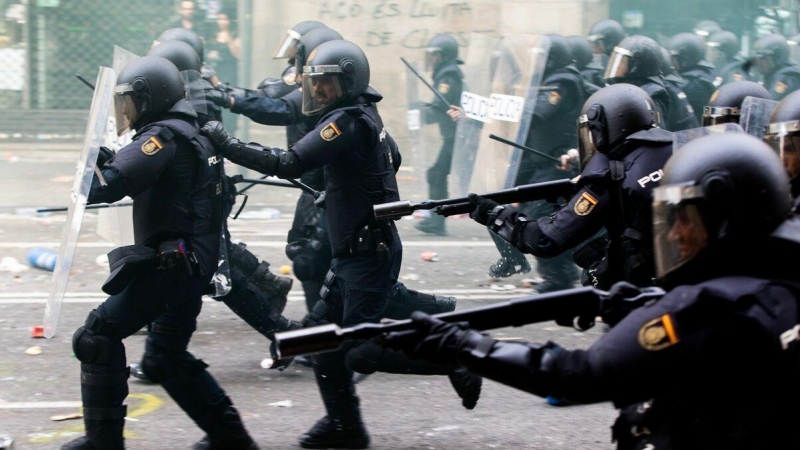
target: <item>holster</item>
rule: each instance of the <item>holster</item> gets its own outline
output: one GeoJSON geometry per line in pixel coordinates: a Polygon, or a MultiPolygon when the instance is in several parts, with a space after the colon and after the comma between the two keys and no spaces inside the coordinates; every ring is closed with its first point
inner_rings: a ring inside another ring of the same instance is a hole
{"type": "Polygon", "coordinates": [[[357,231],[349,247],[349,256],[374,255],[380,261],[385,261],[388,257],[388,248],[393,242],[397,230],[393,221],[382,221],[375,224],[365,226],[357,231]]]}
{"type": "Polygon", "coordinates": [[[157,258],[155,250],[149,247],[141,245],[131,245],[116,248],[107,254],[110,268],[110,275],[102,286],[102,290],[109,295],[114,295],[123,291],[134,278],[146,268],[154,266],[157,258]]]}
{"type": "Polygon", "coordinates": [[[185,280],[191,277],[194,273],[194,269],[197,268],[197,261],[193,253],[187,249],[186,245],[183,239],[176,239],[162,242],[159,246],[157,256],[159,264],[156,270],[164,276],[177,280],[185,280]]]}

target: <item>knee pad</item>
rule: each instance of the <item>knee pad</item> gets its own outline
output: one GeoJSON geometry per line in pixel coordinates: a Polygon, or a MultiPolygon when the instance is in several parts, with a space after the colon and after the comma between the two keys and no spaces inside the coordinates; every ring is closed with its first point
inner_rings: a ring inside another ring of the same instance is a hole
{"type": "Polygon", "coordinates": [[[111,339],[105,336],[95,334],[87,329],[84,325],[76,330],[73,336],[72,341],[73,352],[78,360],[84,363],[97,364],[108,364],[111,360],[114,343],[111,339]]]}

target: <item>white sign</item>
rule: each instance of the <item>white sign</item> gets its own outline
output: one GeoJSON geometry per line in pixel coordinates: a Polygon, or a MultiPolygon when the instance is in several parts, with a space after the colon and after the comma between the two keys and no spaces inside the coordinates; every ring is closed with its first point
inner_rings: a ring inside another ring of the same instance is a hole
{"type": "Polygon", "coordinates": [[[499,94],[491,94],[492,107],[490,117],[493,119],[514,122],[519,122],[523,112],[525,98],[522,97],[499,94]]]}
{"type": "Polygon", "coordinates": [[[420,130],[421,126],[421,114],[420,110],[415,109],[413,110],[407,110],[407,126],[408,130],[413,131],[420,130]]]}
{"type": "Polygon", "coordinates": [[[484,122],[488,122],[490,118],[492,100],[489,98],[483,97],[479,95],[465,91],[463,91],[461,97],[461,107],[468,118],[484,122]]]}

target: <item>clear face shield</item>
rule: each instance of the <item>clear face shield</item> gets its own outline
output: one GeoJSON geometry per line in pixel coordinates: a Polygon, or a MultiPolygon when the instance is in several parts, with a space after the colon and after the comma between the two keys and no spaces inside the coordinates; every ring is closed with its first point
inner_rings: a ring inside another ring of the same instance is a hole
{"type": "Polygon", "coordinates": [[[273,59],[291,58],[295,56],[296,49],[295,48],[301,37],[301,35],[292,29],[288,29],[283,39],[279,43],[273,55],[273,59]]]}
{"type": "Polygon", "coordinates": [[[305,66],[303,69],[302,86],[303,94],[303,104],[302,111],[304,115],[313,115],[325,109],[341,98],[345,92],[341,72],[341,68],[337,65],[326,65],[324,66],[305,66]]]}
{"type": "Polygon", "coordinates": [[[578,121],[579,149],[580,168],[585,167],[588,161],[597,151],[589,125],[588,115],[584,114],[579,117],[578,121]]]}
{"type": "Polygon", "coordinates": [[[121,136],[132,129],[134,123],[138,120],[140,115],[137,106],[133,93],[133,87],[129,84],[117,85],[114,89],[114,110],[118,136],[121,136]]]}
{"type": "Polygon", "coordinates": [[[719,107],[705,106],[702,118],[702,127],[717,125],[727,123],[739,123],[741,112],[739,107],[719,107]]]}
{"type": "Polygon", "coordinates": [[[604,76],[606,80],[624,79],[627,75],[629,70],[629,63],[633,53],[626,49],[619,47],[615,47],[609,58],[604,76]]]}
{"type": "Polygon", "coordinates": [[[712,41],[706,43],[706,61],[712,64],[717,65],[720,63],[725,61],[726,57],[725,53],[722,52],[720,48],[720,43],[712,41]]]}
{"type": "Polygon", "coordinates": [[[436,66],[441,60],[441,49],[438,47],[427,47],[425,50],[425,54],[424,67],[427,72],[432,72],[436,66]]]}
{"type": "Polygon", "coordinates": [[[700,210],[695,199],[702,199],[704,195],[701,187],[694,185],[670,185],[657,187],[653,191],[653,218],[654,246],[657,278],[661,278],[691,260],[708,245],[709,235],[700,210]]]}
{"type": "Polygon", "coordinates": [[[780,157],[788,173],[790,180],[800,175],[800,121],[790,121],[786,122],[775,123],[767,125],[764,141],[774,149],[780,157]]]}

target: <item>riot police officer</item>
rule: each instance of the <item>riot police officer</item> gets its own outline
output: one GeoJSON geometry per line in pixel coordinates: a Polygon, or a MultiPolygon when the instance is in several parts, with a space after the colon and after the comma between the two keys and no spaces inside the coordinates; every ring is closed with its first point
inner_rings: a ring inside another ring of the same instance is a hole
{"type": "Polygon", "coordinates": [[[719,31],[710,35],[706,43],[707,51],[706,60],[716,67],[716,77],[713,84],[718,88],[723,85],[730,82],[747,80],[750,78],[744,62],[739,56],[740,48],[739,40],[734,33],[727,31],[719,31]]]}
{"type": "MultiPolygon", "coordinates": [[[[800,443],[794,415],[784,413],[782,407],[800,397],[797,385],[800,317],[800,286],[797,282],[797,262],[776,255],[795,255],[800,249],[800,222],[788,217],[791,207],[785,170],[773,152],[755,137],[724,134],[700,138],[677,151],[664,168],[662,184],[653,191],[653,228],[658,278],[671,291],[658,301],[634,310],[588,349],[568,350],[551,341],[543,345],[497,340],[485,334],[418,313],[412,318],[418,332],[414,337],[388,335],[387,343],[421,359],[459,363],[474,372],[538,396],[556,395],[580,403],[612,402],[623,411],[612,429],[618,449],[796,448],[800,443]],[[629,411],[628,404],[640,407],[637,411],[629,411]],[[735,386],[739,395],[732,395],[731,387],[735,386]]],[[[611,290],[625,298],[639,290],[625,282],[611,290]]]]}
{"type": "Polygon", "coordinates": [[[215,160],[216,151],[207,138],[199,133],[196,114],[185,98],[184,86],[178,69],[165,58],[146,56],[128,63],[119,73],[114,93],[117,126],[120,134],[132,129],[137,131],[132,142],[110,158],[107,154],[97,161],[107,186],[103,187],[95,176],[88,199],[88,203],[112,203],[127,195],[133,198],[135,246],[120,247],[108,255],[113,274],[103,287],[111,296],[91,313],[73,336],[73,350],[81,365],[81,388],[86,435],[65,445],[64,449],[122,449],[128,372],[122,340],[148,324],[143,369],[149,378],[161,384],[172,398],[208,436],[197,448],[256,449],[228,396],[206,370],[207,365],[186,351],[202,305],[201,297],[217,268],[222,218],[221,180],[220,163],[205,163],[215,160]]]}
{"type": "Polygon", "coordinates": [[[663,166],[672,153],[672,134],[658,128],[658,115],[653,102],[643,89],[624,83],[606,87],[591,96],[583,106],[579,122],[579,153],[584,165],[575,193],[567,205],[551,216],[535,218],[526,216],[515,209],[472,194],[471,201],[477,205],[472,217],[524,252],[543,258],[551,258],[579,246],[603,229],[607,233],[582,247],[573,255],[577,264],[585,269],[583,283],[604,289],[619,281],[626,281],[641,285],[652,285],[655,274],[652,247],[650,194],[658,184],[663,166]]]}
{"type": "Polygon", "coordinates": [[[714,84],[715,77],[713,65],[704,60],[705,54],[705,48],[703,40],[694,33],[680,33],[669,39],[666,47],[671,53],[675,70],[686,81],[680,89],[685,93],[698,121],[701,121],[703,108],[708,102],[716,88],[714,84]]]}
{"type": "Polygon", "coordinates": [[[722,30],[720,26],[717,22],[710,20],[702,20],[697,23],[693,29],[693,33],[700,37],[704,42],[708,40],[710,36],[722,30]]]}
{"type": "MultiPolygon", "coordinates": [[[[547,35],[550,46],[542,83],[555,89],[539,92],[525,145],[556,158],[577,146],[577,136],[575,122],[580,114],[580,109],[587,97],[582,78],[573,63],[573,59],[566,38],[558,35],[547,35]]],[[[572,287],[579,280],[579,273],[569,254],[565,253],[557,257],[547,259],[537,258],[537,271],[544,281],[536,287],[541,292],[549,292],[572,287]]],[[[557,180],[565,178],[565,172],[556,167],[551,161],[533,153],[526,152],[522,154],[516,179],[515,186],[557,180]]],[[[507,277],[517,273],[530,271],[530,265],[523,255],[515,252],[508,256],[502,257],[489,268],[489,275],[496,278],[507,277]]],[[[543,200],[521,204],[521,208],[532,218],[547,216],[553,213],[558,206],[543,200]]],[[[510,253],[503,248],[509,244],[495,235],[491,235],[503,256],[510,253]]]]}
{"type": "MultiPolygon", "coordinates": [[[[437,123],[443,142],[434,164],[426,171],[430,199],[440,199],[448,197],[448,178],[451,167],[456,129],[456,123],[448,113],[452,105],[459,105],[464,83],[463,74],[458,66],[463,63],[458,54],[458,42],[449,34],[440,34],[431,38],[426,48],[426,67],[433,72],[433,81],[432,86],[448,101],[449,105],[445,105],[437,98],[426,106],[426,123],[437,123]]],[[[445,218],[435,213],[414,225],[416,229],[425,233],[443,236],[446,235],[445,218]]]]}
{"type": "Polygon", "coordinates": [[[597,87],[593,89],[588,89],[590,95],[606,85],[605,79],[603,77],[605,67],[600,65],[593,57],[592,47],[588,40],[582,36],[575,35],[565,37],[569,44],[576,68],[580,71],[581,75],[587,83],[597,87]]]}
{"type": "Polygon", "coordinates": [[[587,38],[592,44],[594,54],[601,55],[599,65],[605,66],[613,50],[626,36],[626,32],[620,23],[612,19],[606,19],[596,22],[590,29],[587,38]]]}
{"type": "Polygon", "coordinates": [[[703,127],[727,123],[734,123],[738,124],[740,120],[742,104],[747,97],[751,97],[765,99],[770,99],[770,94],[765,88],[757,83],[750,81],[738,81],[726,84],[716,90],[712,96],[707,106],[704,107],[702,125],[703,127]]]}
{"type": "MultiPolygon", "coordinates": [[[[402,258],[402,244],[393,222],[374,220],[372,205],[399,200],[399,195],[395,174],[400,163],[398,147],[384,127],[375,105],[379,98],[369,86],[369,63],[363,51],[350,41],[335,40],[320,44],[310,56],[303,68],[303,114],[320,118],[317,126],[287,151],[267,148],[254,143],[245,144],[228,136],[219,124],[208,123],[203,129],[228,159],[251,169],[285,178],[296,178],[305,171],[317,167],[324,167],[326,183],[326,205],[333,258],[321,300],[304,322],[308,324],[331,322],[346,326],[367,322],[379,322],[389,300],[389,291],[397,280],[402,258]]],[[[480,391],[481,379],[455,367],[410,360],[400,353],[388,351],[372,342],[354,342],[336,353],[314,355],[314,370],[327,413],[311,430],[299,439],[303,448],[366,448],[369,444],[369,436],[363,424],[352,378],[352,371],[368,374],[379,370],[384,372],[449,375],[466,408],[474,408],[480,391]]]]}
{"type": "Polygon", "coordinates": [[[800,91],[788,95],[780,101],[773,111],[764,136],[764,141],[772,147],[779,154],[787,171],[791,185],[791,191],[796,203],[800,203],[800,91]]]}
{"type": "Polygon", "coordinates": [[[773,100],[779,101],[789,94],[800,88],[800,69],[798,69],[797,64],[789,59],[789,49],[786,39],[782,36],[775,34],[765,36],[757,40],[753,46],[753,53],[755,60],[755,69],[763,78],[763,86],[769,90],[773,100]]]}

